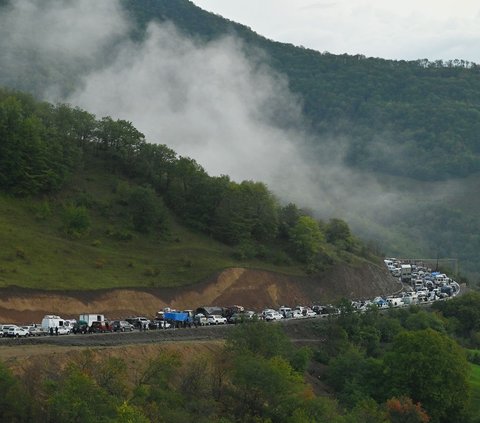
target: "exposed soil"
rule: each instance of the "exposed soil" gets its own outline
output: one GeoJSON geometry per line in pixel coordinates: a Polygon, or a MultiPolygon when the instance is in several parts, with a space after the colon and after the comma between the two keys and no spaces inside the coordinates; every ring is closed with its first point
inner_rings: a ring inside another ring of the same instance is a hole
{"type": "Polygon", "coordinates": [[[40,322],[44,314],[56,314],[66,318],[76,318],[83,313],[100,313],[112,319],[136,315],[154,316],[157,311],[166,306],[179,309],[194,309],[201,306],[224,306],[239,304],[251,309],[260,310],[266,307],[278,307],[284,304],[291,306],[316,303],[324,304],[343,297],[352,298],[370,298],[395,292],[401,288],[398,283],[383,266],[377,266],[371,263],[357,266],[339,265],[316,277],[296,277],[260,270],[237,268],[227,269],[196,285],[176,288],[140,289],[120,289],[89,291],[46,291],[9,287],[0,289],[0,323],[19,323],[40,322]]]}

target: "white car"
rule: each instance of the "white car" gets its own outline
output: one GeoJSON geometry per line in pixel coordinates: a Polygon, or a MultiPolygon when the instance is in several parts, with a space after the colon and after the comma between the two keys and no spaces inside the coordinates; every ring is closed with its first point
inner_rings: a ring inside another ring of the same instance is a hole
{"type": "Polygon", "coordinates": [[[70,334],[71,331],[70,328],[62,326],[59,326],[56,330],[54,327],[53,332],[53,334],[56,335],[66,335],[70,334]]]}
{"type": "Polygon", "coordinates": [[[307,317],[316,317],[317,314],[311,309],[307,309],[304,316],[307,317]]]}
{"type": "Polygon", "coordinates": [[[24,337],[29,336],[29,331],[23,327],[13,326],[8,329],[7,334],[6,336],[11,337],[24,337]]]}
{"type": "Polygon", "coordinates": [[[287,313],[286,318],[302,318],[303,316],[302,312],[300,310],[294,309],[296,310],[291,310],[291,311],[287,313]]]}
{"type": "Polygon", "coordinates": [[[219,315],[209,315],[207,318],[207,324],[211,325],[226,324],[227,324],[227,318],[224,317],[219,315]]]}
{"type": "Polygon", "coordinates": [[[280,320],[283,318],[283,315],[276,311],[273,311],[265,313],[264,319],[267,321],[280,320]]]}
{"type": "Polygon", "coordinates": [[[6,337],[9,329],[17,325],[8,324],[6,325],[1,325],[1,329],[2,333],[1,336],[6,337]]]}

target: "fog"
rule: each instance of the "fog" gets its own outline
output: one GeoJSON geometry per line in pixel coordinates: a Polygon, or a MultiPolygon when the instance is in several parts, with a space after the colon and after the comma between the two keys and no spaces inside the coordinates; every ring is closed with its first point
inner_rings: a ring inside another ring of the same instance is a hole
{"type": "Polygon", "coordinates": [[[53,102],[67,102],[96,114],[98,118],[109,116],[130,121],[144,134],[149,142],[166,144],[179,154],[193,158],[211,175],[227,174],[237,182],[246,179],[263,181],[284,202],[292,201],[311,210],[321,218],[343,217],[355,228],[362,228],[368,221],[370,228],[374,220],[386,225],[400,217],[399,213],[409,213],[409,205],[400,206],[402,193],[372,176],[349,169],[343,163],[348,139],[313,139],[301,115],[301,100],[291,93],[286,79],[266,66],[261,52],[251,52],[239,41],[230,37],[207,43],[191,40],[181,33],[171,24],[151,24],[143,41],[134,44],[128,37],[130,26],[117,1],[51,0],[41,2],[18,0],[10,12],[0,18],[1,43],[10,44],[21,53],[35,51],[44,58],[67,68],[80,64],[84,70],[78,87],[66,98],[54,83],[45,88],[44,97],[53,102]],[[316,143],[321,158],[304,157],[302,146],[316,143]]]}

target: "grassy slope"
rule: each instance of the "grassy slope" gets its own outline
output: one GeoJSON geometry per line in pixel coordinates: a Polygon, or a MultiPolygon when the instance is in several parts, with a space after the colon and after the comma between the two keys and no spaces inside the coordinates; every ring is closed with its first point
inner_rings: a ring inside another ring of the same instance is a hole
{"type": "Polygon", "coordinates": [[[192,232],[171,218],[171,229],[167,237],[156,234],[142,235],[127,227],[125,217],[116,212],[101,213],[102,206],[114,203],[113,191],[119,179],[97,168],[78,174],[72,184],[75,188],[62,193],[55,201],[49,201],[51,212],[44,220],[36,217],[44,200],[18,199],[0,195],[0,286],[16,285],[23,287],[43,289],[91,289],[125,287],[163,287],[193,284],[226,267],[241,266],[267,269],[289,274],[303,274],[298,267],[280,267],[254,260],[241,262],[232,258],[232,249],[202,234],[192,232]],[[61,231],[61,203],[80,196],[87,197],[96,204],[89,211],[92,223],[90,233],[78,240],[67,239],[61,231]],[[119,241],[106,235],[108,228],[115,230],[127,230],[134,235],[130,241],[119,241]]]}
{"type": "Polygon", "coordinates": [[[479,417],[480,415],[480,365],[471,364],[471,370],[470,382],[472,389],[471,406],[471,410],[472,416],[479,417]]]}

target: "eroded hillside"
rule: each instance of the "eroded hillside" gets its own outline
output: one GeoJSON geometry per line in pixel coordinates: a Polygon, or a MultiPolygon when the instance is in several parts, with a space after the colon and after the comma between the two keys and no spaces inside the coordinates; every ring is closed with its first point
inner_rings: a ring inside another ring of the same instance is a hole
{"type": "Polygon", "coordinates": [[[127,289],[117,289],[93,291],[44,291],[9,287],[1,289],[0,310],[0,321],[22,323],[40,321],[45,314],[58,314],[65,318],[77,318],[80,313],[101,313],[112,319],[137,314],[152,316],[165,306],[182,309],[192,309],[205,305],[215,305],[226,306],[234,304],[240,304],[248,308],[259,309],[266,307],[277,307],[283,304],[293,305],[331,302],[342,297],[353,298],[366,298],[394,292],[400,288],[397,281],[391,277],[383,267],[368,263],[350,266],[344,264],[335,266],[328,271],[316,277],[294,277],[266,271],[241,268],[229,268],[194,286],[171,288],[127,289]]]}

